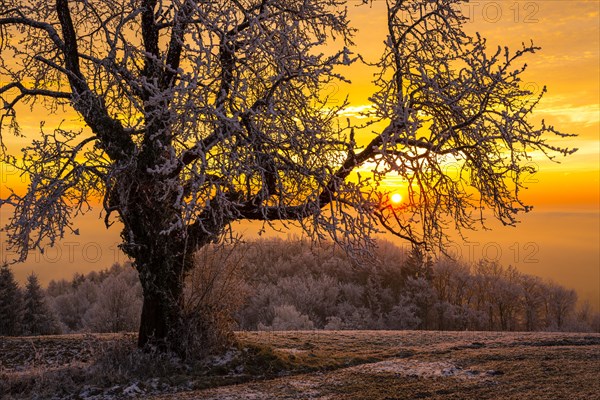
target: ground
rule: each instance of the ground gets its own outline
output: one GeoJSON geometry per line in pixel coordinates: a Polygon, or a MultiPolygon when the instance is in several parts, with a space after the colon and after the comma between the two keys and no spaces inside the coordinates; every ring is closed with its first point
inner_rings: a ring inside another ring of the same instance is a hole
{"type": "Polygon", "coordinates": [[[156,400],[179,399],[429,399],[587,399],[600,399],[600,334],[466,332],[379,331],[312,331],[308,332],[237,332],[239,347],[197,369],[166,359],[156,361],[151,355],[134,355],[135,335],[81,335],[22,338],[0,338],[0,398],[61,398],[84,399],[145,398],[156,400]]]}

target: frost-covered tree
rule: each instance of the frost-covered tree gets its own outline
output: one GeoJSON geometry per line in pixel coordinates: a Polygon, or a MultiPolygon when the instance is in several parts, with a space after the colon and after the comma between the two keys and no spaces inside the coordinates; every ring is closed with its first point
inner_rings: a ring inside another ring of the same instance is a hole
{"type": "Polygon", "coordinates": [[[58,317],[63,326],[62,329],[68,332],[74,332],[79,331],[85,328],[85,322],[83,319],[88,310],[94,305],[97,300],[99,289],[97,285],[90,281],[85,279],[75,287],[71,285],[71,290],[70,290],[51,299],[50,306],[58,317]]]}
{"type": "Polygon", "coordinates": [[[108,276],[99,286],[97,301],[88,308],[83,317],[83,325],[88,329],[94,332],[119,332],[135,330],[139,325],[139,319],[141,307],[140,296],[136,293],[139,289],[139,284],[137,289],[133,289],[127,282],[127,277],[128,271],[123,271],[121,274],[108,276]]]}
{"type": "Polygon", "coordinates": [[[532,44],[514,51],[487,48],[484,38],[464,33],[461,0],[387,0],[385,50],[380,60],[373,64],[377,86],[365,115],[372,124],[363,129],[349,125],[342,116],[346,101],[332,107],[322,89],[333,82],[347,79],[340,75],[341,67],[354,63],[352,36],[357,34],[348,23],[346,0],[86,0],[3,0],[0,4],[0,91],[3,106],[0,121],[3,133],[34,135],[19,158],[4,150],[2,161],[14,165],[30,178],[27,190],[11,192],[0,204],[13,214],[5,228],[10,246],[25,260],[29,249],[41,249],[74,229],[72,217],[87,209],[89,199],[102,197],[106,226],[117,220],[122,224],[122,250],[135,261],[144,294],[138,345],[157,340],[176,350],[183,348],[180,337],[184,276],[193,266],[193,254],[207,244],[222,239],[236,220],[295,221],[313,237],[327,236],[358,249],[369,243],[368,235],[380,226],[417,244],[440,244],[447,224],[469,229],[489,212],[506,224],[515,224],[517,212],[530,210],[518,197],[524,176],[532,171],[528,152],[570,153],[547,142],[549,137],[564,136],[549,125],[535,126],[527,120],[539,100],[521,85],[522,57],[539,49],[532,44]],[[41,126],[41,134],[22,131],[18,124],[21,103],[55,112],[73,109],[82,119],[81,129],[41,126]],[[380,179],[391,172],[408,181],[408,199],[402,207],[390,205],[380,179]],[[353,174],[368,162],[367,173],[353,174]],[[459,166],[449,173],[448,162],[459,166]]]}
{"type": "Polygon", "coordinates": [[[138,326],[142,300],[142,291],[137,273],[130,264],[121,265],[117,263],[108,269],[97,271],[93,271],[85,275],[76,273],[70,281],[64,280],[50,282],[46,292],[46,299],[51,309],[58,320],[61,330],[65,332],[115,332],[135,330],[138,326]]]}
{"type": "Polygon", "coordinates": [[[22,330],[24,335],[45,335],[57,333],[58,329],[58,323],[53,313],[46,303],[44,294],[36,275],[33,273],[28,276],[23,297],[24,302],[22,324],[22,330]]]}
{"type": "Polygon", "coordinates": [[[392,329],[398,329],[402,330],[407,329],[415,329],[420,326],[422,321],[417,315],[419,312],[418,308],[413,301],[406,297],[401,297],[399,304],[394,306],[388,315],[388,327],[392,329]]]}
{"type": "MultiPolygon", "coordinates": [[[[272,324],[271,329],[276,330],[310,330],[314,329],[314,324],[308,316],[301,313],[292,305],[283,305],[281,306],[276,306],[274,310],[274,318],[272,324]]],[[[264,328],[269,329],[266,327],[262,327],[264,328]]]]}
{"type": "Polygon", "coordinates": [[[434,307],[438,300],[436,291],[425,278],[408,278],[405,288],[406,294],[402,296],[407,300],[404,302],[411,302],[416,308],[416,315],[421,323],[417,326],[421,329],[431,329],[434,309],[434,307]]]}
{"type": "Polygon", "coordinates": [[[51,298],[57,297],[64,294],[68,293],[72,288],[71,284],[65,279],[62,279],[57,281],[53,280],[50,281],[46,290],[47,295],[51,298]]]}
{"type": "Polygon", "coordinates": [[[521,277],[519,284],[521,288],[523,296],[522,299],[522,308],[524,313],[523,320],[523,326],[524,330],[529,331],[539,330],[544,322],[542,318],[542,312],[544,304],[544,285],[541,278],[523,274],[521,277]]]}
{"type": "Polygon", "coordinates": [[[19,335],[22,330],[21,324],[22,320],[23,302],[21,290],[15,279],[12,271],[7,264],[3,264],[0,268],[0,336],[6,335],[9,336],[19,335]]]}
{"type": "Polygon", "coordinates": [[[546,309],[547,329],[550,330],[559,330],[557,331],[567,330],[569,322],[575,318],[577,299],[577,294],[574,290],[566,288],[554,283],[549,283],[546,288],[545,309],[546,309]]]}

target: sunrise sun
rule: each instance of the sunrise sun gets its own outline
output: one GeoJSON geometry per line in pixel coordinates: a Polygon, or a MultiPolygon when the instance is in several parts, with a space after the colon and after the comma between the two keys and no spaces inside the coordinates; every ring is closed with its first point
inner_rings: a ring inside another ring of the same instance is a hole
{"type": "Polygon", "coordinates": [[[402,196],[400,194],[396,193],[391,196],[391,201],[396,204],[399,204],[402,200],[402,196]]]}

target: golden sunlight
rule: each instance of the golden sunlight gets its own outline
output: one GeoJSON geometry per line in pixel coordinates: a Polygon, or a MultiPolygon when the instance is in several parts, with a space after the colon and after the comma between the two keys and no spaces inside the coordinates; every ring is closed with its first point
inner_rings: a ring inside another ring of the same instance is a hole
{"type": "Polygon", "coordinates": [[[398,193],[394,193],[391,197],[391,199],[392,203],[397,204],[401,203],[402,200],[402,196],[398,193]]]}

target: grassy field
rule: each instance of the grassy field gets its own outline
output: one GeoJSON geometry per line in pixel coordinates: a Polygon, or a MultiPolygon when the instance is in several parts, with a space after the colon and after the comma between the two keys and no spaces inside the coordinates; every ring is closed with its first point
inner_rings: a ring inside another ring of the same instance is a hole
{"type": "Polygon", "coordinates": [[[89,399],[141,398],[158,399],[476,399],[600,399],[600,334],[544,333],[378,331],[310,331],[306,332],[237,332],[239,348],[203,365],[188,365],[174,359],[135,351],[135,335],[74,335],[21,338],[0,338],[0,398],[89,399]]]}

